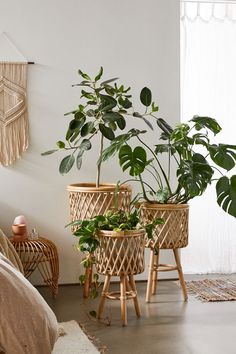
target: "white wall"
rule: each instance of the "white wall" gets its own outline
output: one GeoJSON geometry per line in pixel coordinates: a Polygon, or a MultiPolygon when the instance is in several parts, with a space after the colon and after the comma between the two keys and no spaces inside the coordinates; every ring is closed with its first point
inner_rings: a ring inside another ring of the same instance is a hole
{"type": "MultiPolygon", "coordinates": [[[[101,0],[97,1],[67,0],[43,0],[39,1],[21,0],[0,1],[0,26],[12,39],[28,60],[36,61],[36,65],[29,66],[28,77],[28,101],[30,128],[30,147],[21,159],[8,168],[0,167],[0,226],[9,235],[14,215],[25,214],[31,227],[36,227],[41,234],[55,242],[60,254],[61,283],[77,282],[80,268],[79,263],[80,256],[73,249],[74,240],[71,235],[69,229],[63,229],[69,218],[67,194],[65,188],[67,184],[85,181],[95,181],[96,148],[91,152],[80,173],[75,170],[63,178],[58,171],[58,164],[62,156],[41,157],[40,152],[53,148],[56,141],[63,138],[69,118],[63,117],[63,113],[77,105],[79,96],[77,88],[71,88],[71,84],[79,81],[76,72],[78,67],[94,75],[102,64],[107,77],[120,76],[121,82],[132,87],[134,96],[138,97],[140,89],[144,86],[150,87],[160,106],[160,115],[167,118],[171,124],[179,119],[179,0],[101,0]]],[[[103,181],[114,182],[121,178],[120,168],[113,163],[104,165],[103,181]]],[[[130,126],[138,123],[131,118],[130,126]]],[[[144,128],[141,121],[138,126],[144,128]]],[[[154,140],[154,136],[150,135],[150,139],[154,140]]]]}

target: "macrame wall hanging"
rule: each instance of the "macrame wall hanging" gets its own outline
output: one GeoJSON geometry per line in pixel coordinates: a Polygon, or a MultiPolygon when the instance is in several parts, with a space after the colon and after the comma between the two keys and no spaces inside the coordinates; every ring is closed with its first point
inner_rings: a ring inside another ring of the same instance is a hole
{"type": "MultiPolygon", "coordinates": [[[[27,109],[26,91],[27,79],[27,65],[28,63],[16,47],[13,48],[22,56],[24,61],[10,61],[0,60],[0,164],[7,166],[11,164],[28,148],[29,142],[29,129],[27,109]]],[[[5,37],[11,46],[15,46],[4,32],[0,35],[5,37]]]]}

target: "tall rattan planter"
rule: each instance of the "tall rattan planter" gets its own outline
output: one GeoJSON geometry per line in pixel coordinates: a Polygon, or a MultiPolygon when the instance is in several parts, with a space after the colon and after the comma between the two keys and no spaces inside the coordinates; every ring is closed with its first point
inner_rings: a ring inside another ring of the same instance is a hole
{"type": "Polygon", "coordinates": [[[157,283],[157,276],[159,271],[168,271],[177,270],[181,284],[185,302],[187,299],[187,292],[183,275],[179,254],[179,249],[188,246],[188,232],[189,210],[189,206],[186,204],[155,204],[143,203],[141,206],[141,216],[144,223],[150,223],[154,218],[159,217],[164,219],[164,223],[162,225],[158,225],[155,231],[154,240],[147,242],[146,246],[150,248],[151,251],[150,260],[148,282],[147,288],[146,301],[149,302],[151,295],[156,293],[157,283]],[[159,261],[160,249],[173,249],[176,265],[160,264],[159,261]]]}
{"type": "Polygon", "coordinates": [[[125,327],[127,323],[127,310],[126,299],[133,299],[137,316],[140,317],[140,312],[137,295],[137,292],[133,276],[142,273],[144,270],[144,259],[145,237],[145,230],[136,230],[119,232],[111,231],[105,231],[105,230],[98,233],[100,244],[95,253],[97,273],[105,275],[105,280],[98,311],[98,318],[100,318],[103,311],[105,299],[118,299],[121,303],[121,313],[122,323],[125,327]],[[120,292],[109,292],[109,287],[111,276],[120,276],[120,292]]]}
{"type": "MultiPolygon", "coordinates": [[[[92,183],[82,183],[78,184],[73,184],[66,186],[69,194],[70,212],[71,221],[89,219],[97,215],[103,214],[108,210],[114,207],[116,192],[118,199],[118,208],[127,211],[130,209],[131,195],[132,192],[130,187],[127,185],[122,185],[117,192],[116,189],[116,184],[102,184],[98,187],[92,183]]],[[[89,296],[89,290],[92,279],[92,267],[86,268],[85,276],[86,278],[84,286],[83,296],[86,298],[89,296]]],[[[72,225],[72,232],[76,231],[76,227],[72,225]]]]}
{"type": "MultiPolygon", "coordinates": [[[[71,221],[88,219],[97,215],[104,214],[108,210],[114,206],[115,198],[116,184],[101,184],[100,187],[96,187],[96,185],[92,183],[82,183],[78,184],[73,184],[66,186],[69,193],[70,213],[71,221]]],[[[118,208],[124,210],[129,211],[131,198],[131,189],[128,185],[124,185],[119,188],[118,195],[118,208]]],[[[75,227],[71,229],[75,232],[75,227]]]]}

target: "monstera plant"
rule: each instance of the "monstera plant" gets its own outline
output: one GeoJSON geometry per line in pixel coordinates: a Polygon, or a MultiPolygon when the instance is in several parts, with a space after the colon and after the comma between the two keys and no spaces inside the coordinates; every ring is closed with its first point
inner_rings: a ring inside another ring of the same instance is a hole
{"type": "MultiPolygon", "coordinates": [[[[212,142],[212,137],[220,133],[221,127],[214,118],[195,116],[187,123],[182,123],[173,128],[163,119],[157,117],[152,113],[161,132],[160,136],[160,140],[152,149],[143,139],[140,131],[133,130],[119,136],[111,142],[110,146],[104,150],[102,157],[103,162],[118,152],[120,164],[123,171],[127,170],[133,179],[140,182],[141,190],[136,199],[142,199],[149,203],[174,204],[184,204],[195,197],[203,194],[209,184],[216,183],[217,202],[222,208],[232,216],[236,217],[236,175],[228,176],[227,172],[231,170],[235,167],[236,159],[236,145],[218,143],[212,142]],[[138,145],[133,148],[129,144],[129,140],[135,137],[138,145]],[[177,180],[177,186],[175,181],[171,182],[171,170],[175,172],[177,180]],[[164,164],[160,158],[161,154],[166,154],[168,162],[164,164]],[[152,177],[152,183],[148,182],[144,179],[148,174],[152,177]]],[[[149,94],[150,98],[147,104],[151,103],[151,92],[149,89],[149,94]]]]}
{"type": "MultiPolygon", "coordinates": [[[[178,271],[185,301],[187,300],[187,293],[178,252],[179,248],[187,247],[188,241],[188,224],[189,210],[188,201],[203,194],[209,184],[216,183],[217,203],[229,214],[236,217],[236,175],[228,176],[228,172],[235,168],[236,156],[236,145],[216,143],[214,136],[221,132],[221,127],[214,118],[195,116],[187,123],[178,124],[174,129],[164,119],[157,117],[153,111],[150,115],[155,119],[161,134],[154,147],[150,147],[144,140],[140,131],[130,131],[115,138],[104,152],[101,159],[103,161],[118,153],[120,165],[124,171],[128,171],[131,177],[130,181],[140,182],[140,191],[134,200],[139,203],[144,224],[149,223],[156,217],[162,217],[166,223],[157,226],[153,243],[148,243],[151,250],[150,262],[146,301],[150,301],[151,294],[155,294],[157,275],[161,269],[159,263],[159,249],[172,249],[176,260],[176,266],[167,266],[167,270],[177,269],[178,271]],[[128,144],[131,139],[136,139],[137,146],[128,144]],[[160,158],[163,154],[167,155],[165,160],[160,158]],[[176,178],[172,179],[174,174],[176,178]]],[[[146,102],[147,108],[151,106],[152,98],[151,90],[146,89],[146,102]]]]}

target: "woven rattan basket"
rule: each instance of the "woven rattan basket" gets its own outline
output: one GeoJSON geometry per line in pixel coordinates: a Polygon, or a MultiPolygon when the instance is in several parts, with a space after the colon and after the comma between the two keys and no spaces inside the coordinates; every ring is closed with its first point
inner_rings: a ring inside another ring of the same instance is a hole
{"type": "MultiPolygon", "coordinates": [[[[95,184],[89,183],[83,183],[79,184],[73,184],[66,186],[69,193],[70,211],[71,221],[88,219],[97,215],[104,214],[108,210],[114,206],[115,198],[116,184],[101,184],[100,187],[96,187],[95,184]]],[[[129,212],[131,197],[131,188],[127,185],[122,185],[117,192],[118,196],[118,208],[129,212]]],[[[72,227],[72,231],[75,231],[76,227],[72,227]]]]}
{"type": "Polygon", "coordinates": [[[107,231],[105,230],[98,233],[100,244],[96,251],[95,258],[96,256],[96,267],[99,274],[115,276],[141,274],[144,270],[144,259],[145,237],[145,230],[141,229],[142,230],[135,230],[118,232],[114,231],[107,231]]]}
{"type": "Polygon", "coordinates": [[[141,217],[144,223],[150,223],[153,219],[158,217],[164,219],[164,223],[162,225],[158,225],[155,231],[154,237],[154,241],[148,241],[146,246],[153,246],[158,245],[162,249],[174,249],[186,247],[188,244],[188,230],[189,208],[188,204],[156,204],[142,203],[140,209],[141,207],[141,217]]]}

